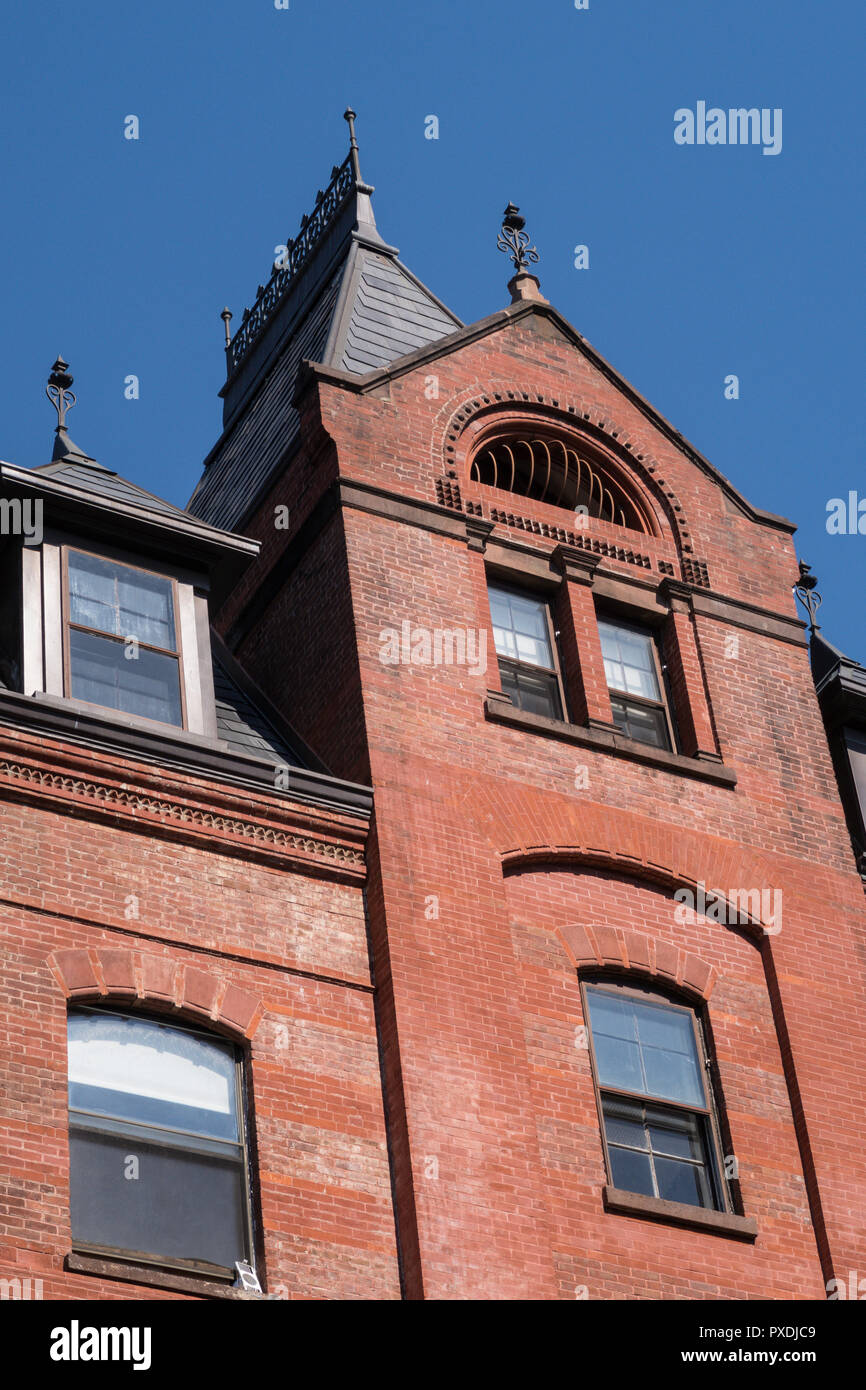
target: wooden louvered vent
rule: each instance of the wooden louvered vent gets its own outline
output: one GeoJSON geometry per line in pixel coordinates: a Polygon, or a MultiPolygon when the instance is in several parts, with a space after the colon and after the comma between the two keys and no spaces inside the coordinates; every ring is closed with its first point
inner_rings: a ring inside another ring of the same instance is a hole
{"type": "Polygon", "coordinates": [[[615,478],[572,440],[552,435],[546,437],[525,435],[495,440],[480,449],[471,463],[470,480],[555,506],[574,510],[585,507],[590,517],[643,533],[653,533],[643,510],[615,478]]]}

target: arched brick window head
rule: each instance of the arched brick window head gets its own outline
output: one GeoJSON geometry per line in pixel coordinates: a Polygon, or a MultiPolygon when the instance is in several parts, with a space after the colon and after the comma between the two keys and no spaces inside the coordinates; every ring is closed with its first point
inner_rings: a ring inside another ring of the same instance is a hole
{"type": "Polygon", "coordinates": [[[535,430],[524,433],[515,432],[487,439],[477,451],[470,465],[469,480],[547,504],[575,511],[579,509],[591,518],[646,534],[653,534],[653,529],[645,510],[593,451],[569,435],[535,430]]]}

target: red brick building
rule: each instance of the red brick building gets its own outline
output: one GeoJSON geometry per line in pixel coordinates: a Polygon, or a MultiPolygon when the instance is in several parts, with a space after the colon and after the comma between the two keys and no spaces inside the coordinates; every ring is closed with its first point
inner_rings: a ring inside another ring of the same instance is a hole
{"type": "Polygon", "coordinates": [[[187,513],[151,497],[81,453],[64,432],[65,363],[52,376],[61,414],[53,464],[30,471],[2,465],[5,498],[43,505],[44,534],[7,535],[1,703],[5,1074],[1,1271],[55,1299],[238,1297],[238,1263],[268,1296],[322,1299],[818,1299],[866,1280],[863,1085],[864,898],[791,589],[798,576],[791,522],[755,509],[541,297],[516,209],[502,231],[515,262],[510,305],[467,327],[409,272],[377,230],[352,131],[351,151],[228,344],[223,428],[187,513]]]}

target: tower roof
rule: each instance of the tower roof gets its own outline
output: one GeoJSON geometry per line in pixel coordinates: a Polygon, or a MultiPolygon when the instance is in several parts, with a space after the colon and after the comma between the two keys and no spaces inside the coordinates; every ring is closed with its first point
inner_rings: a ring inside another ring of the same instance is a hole
{"type": "Polygon", "coordinates": [[[328,186],[317,194],[312,215],[304,216],[297,238],[289,239],[226,348],[227,379],[221,393],[224,400],[224,432],[205,462],[205,471],[189,504],[189,511],[214,524],[231,528],[240,524],[296,442],[300,420],[291,402],[302,362],[306,360],[364,376],[451,334],[463,324],[400,260],[398,249],[386,243],[377,229],[371,198],[373,187],[363,181],[354,129],[355,112],[345,113],[350,129],[350,151],[343,163],[333,168],[328,186]]]}

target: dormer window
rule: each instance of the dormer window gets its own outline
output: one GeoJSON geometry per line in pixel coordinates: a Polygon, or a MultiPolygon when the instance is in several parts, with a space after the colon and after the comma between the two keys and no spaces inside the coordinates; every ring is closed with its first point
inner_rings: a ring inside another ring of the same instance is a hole
{"type": "Polygon", "coordinates": [[[66,549],[66,638],[65,659],[68,694],[73,698],[156,721],[184,726],[175,584],[172,579],[79,550],[66,549]]]}
{"type": "Polygon", "coordinates": [[[8,496],[23,516],[23,497],[38,519],[26,533],[13,528],[0,547],[0,687],[52,705],[79,719],[89,738],[131,739],[139,746],[221,740],[215,700],[210,609],[219,607],[260,549],[257,542],[222,531],[137,486],[83,452],[66,434],[66,413],[74,401],[66,362],[57,358],[46,390],[59,415],[51,462],[29,470],[0,462],[0,503],[8,496]]]}

